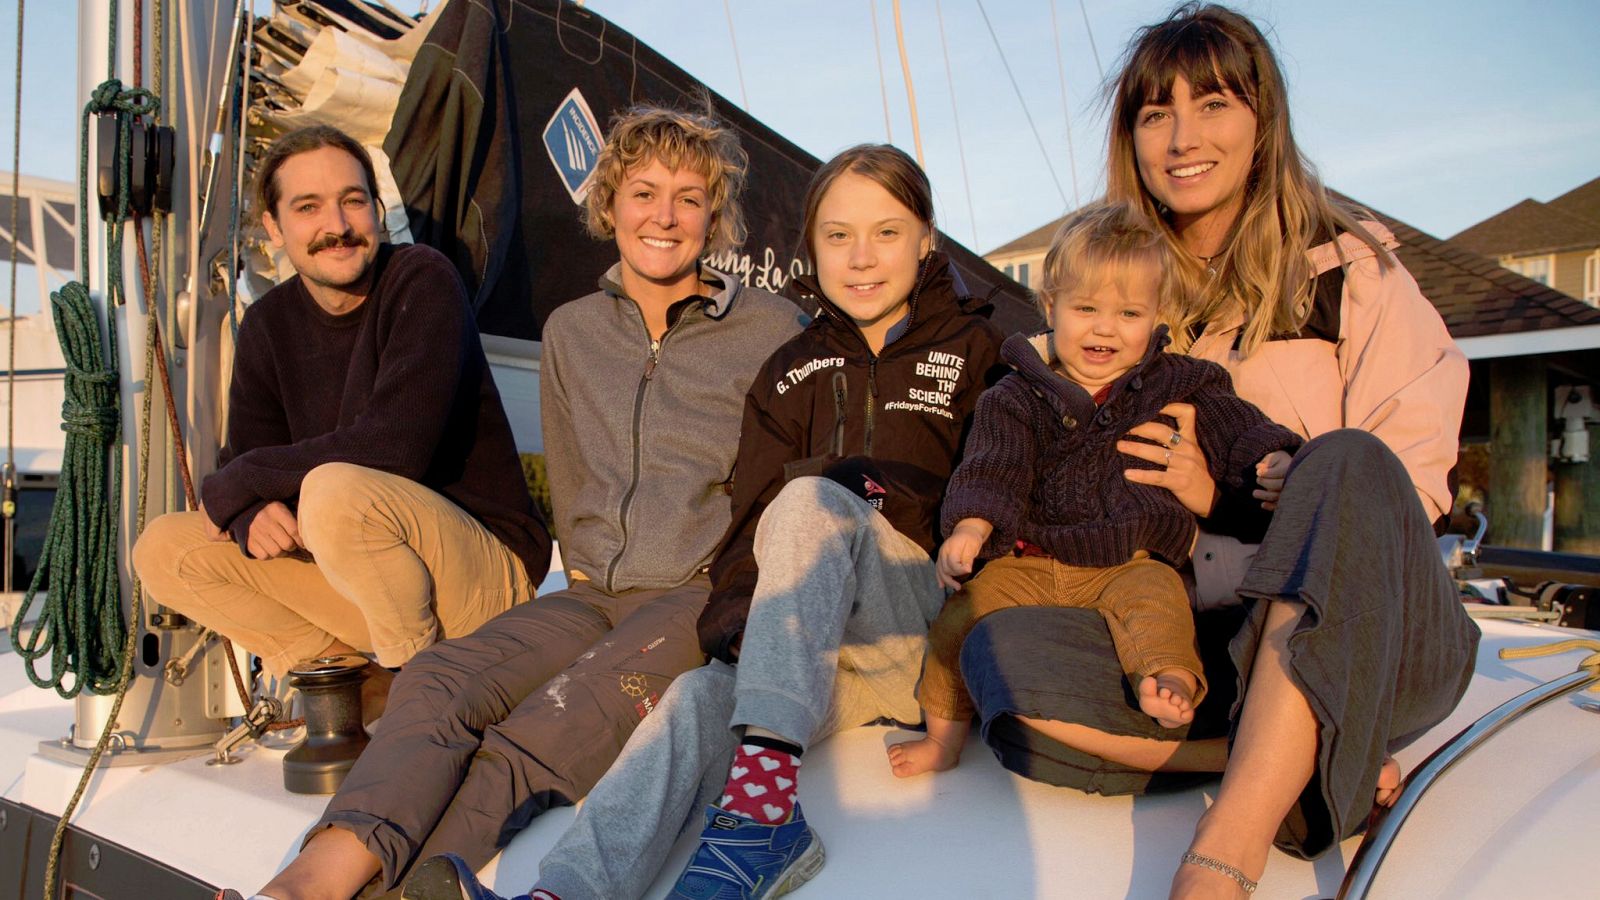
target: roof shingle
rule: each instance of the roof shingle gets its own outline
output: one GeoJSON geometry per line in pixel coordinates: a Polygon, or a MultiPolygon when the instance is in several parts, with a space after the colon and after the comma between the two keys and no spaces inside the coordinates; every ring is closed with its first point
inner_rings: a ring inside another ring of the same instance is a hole
{"type": "MultiPolygon", "coordinates": [[[[1493,258],[1504,256],[1600,247],[1600,220],[1586,218],[1574,211],[1584,209],[1592,200],[1580,192],[1591,186],[1586,185],[1550,203],[1527,199],[1455,235],[1449,240],[1483,256],[1493,258]]],[[[1600,180],[1597,180],[1592,203],[1600,208],[1600,180]]]]}
{"type": "Polygon", "coordinates": [[[1454,239],[1444,241],[1368,207],[1373,216],[1391,229],[1402,244],[1395,254],[1416,280],[1422,292],[1438,310],[1452,336],[1457,339],[1487,335],[1520,333],[1547,329],[1600,324],[1600,310],[1503,267],[1454,239]]]}
{"type": "Polygon", "coordinates": [[[1593,221],[1600,222],[1600,178],[1597,178],[1549,201],[1547,205],[1564,213],[1593,221]]]}

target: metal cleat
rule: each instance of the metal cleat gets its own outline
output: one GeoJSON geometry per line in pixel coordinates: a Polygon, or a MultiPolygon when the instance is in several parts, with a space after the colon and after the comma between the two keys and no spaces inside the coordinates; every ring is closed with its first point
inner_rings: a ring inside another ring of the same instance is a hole
{"type": "Polygon", "coordinates": [[[181,657],[169,660],[163,668],[163,679],[175,687],[182,685],[189,675],[190,667],[198,655],[203,652],[216,633],[210,629],[203,629],[198,639],[181,657]]]}
{"type": "Polygon", "coordinates": [[[284,705],[275,697],[267,696],[257,700],[241,723],[216,742],[214,758],[207,761],[207,765],[231,765],[241,761],[232,755],[232,751],[247,740],[260,738],[271,724],[281,718],[284,705]]]}

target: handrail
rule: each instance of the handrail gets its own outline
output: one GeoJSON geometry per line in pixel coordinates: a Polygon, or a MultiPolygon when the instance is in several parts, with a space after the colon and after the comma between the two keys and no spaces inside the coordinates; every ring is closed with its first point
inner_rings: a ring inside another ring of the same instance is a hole
{"type": "Polygon", "coordinates": [[[1338,900],[1363,900],[1371,889],[1380,866],[1406,820],[1421,798],[1445,772],[1489,738],[1510,723],[1550,701],[1600,681],[1600,667],[1586,667],[1534,688],[1507,701],[1479,719],[1429,756],[1407,781],[1392,807],[1379,812],[1353,857],[1337,896],[1338,900]]]}

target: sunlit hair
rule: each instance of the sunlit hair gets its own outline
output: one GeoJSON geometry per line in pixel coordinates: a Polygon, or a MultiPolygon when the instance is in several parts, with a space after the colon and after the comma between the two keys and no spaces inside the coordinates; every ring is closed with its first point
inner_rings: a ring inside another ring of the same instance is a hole
{"type": "Polygon", "coordinates": [[[1266,38],[1250,19],[1222,6],[1190,2],[1176,8],[1165,21],[1137,30],[1114,81],[1108,86],[1111,115],[1107,185],[1107,198],[1132,203],[1168,226],[1162,230],[1176,262],[1171,271],[1175,283],[1164,319],[1173,326],[1174,349],[1182,351],[1191,343],[1190,327],[1241,313],[1247,319],[1240,350],[1247,356],[1270,335],[1295,332],[1309,319],[1314,276],[1304,251],[1340,232],[1348,232],[1374,248],[1381,266],[1393,263],[1383,245],[1359,223],[1362,213],[1334,202],[1293,140],[1284,77],[1266,38]],[[1170,103],[1176,77],[1187,80],[1196,96],[1228,90],[1253,111],[1257,120],[1257,134],[1241,212],[1227,236],[1222,252],[1209,263],[1217,272],[1209,276],[1206,264],[1180,247],[1166,211],[1142,185],[1135,153],[1134,134],[1141,106],[1170,103]]]}
{"type": "Polygon", "coordinates": [[[645,105],[635,106],[615,117],[596,164],[596,179],[586,198],[584,220],[587,231],[596,238],[610,240],[616,234],[612,213],[614,198],[628,173],[657,161],[674,172],[686,168],[706,177],[710,218],[705,252],[713,253],[738,247],[747,235],[740,199],[748,168],[748,156],[740,145],[737,134],[711,114],[709,101],[704,112],[692,112],[645,105]]]}
{"type": "Polygon", "coordinates": [[[270,214],[277,220],[277,205],[281,197],[281,189],[276,180],[277,172],[287,160],[294,156],[326,147],[332,147],[345,151],[357,161],[363,172],[369,194],[380,210],[379,219],[382,219],[381,200],[378,196],[374,166],[367,150],[356,140],[337,128],[327,125],[312,125],[295,130],[283,135],[273,142],[259,162],[252,192],[256,215],[270,214]]]}
{"type": "Polygon", "coordinates": [[[808,259],[815,264],[816,255],[814,250],[816,219],[822,199],[834,182],[846,172],[863,176],[878,184],[928,228],[930,241],[936,240],[932,189],[927,176],[918,164],[901,149],[887,144],[860,144],[844,150],[819,168],[810,181],[805,198],[802,230],[804,249],[808,259]]]}
{"type": "Polygon", "coordinates": [[[1106,282],[1123,280],[1137,267],[1152,267],[1158,275],[1157,309],[1163,309],[1170,288],[1173,254],[1164,230],[1132,204],[1121,202],[1102,202],[1085,206],[1068,215],[1057,229],[1045,257],[1038,299],[1041,311],[1048,321],[1052,305],[1075,295],[1092,291],[1106,282]]]}

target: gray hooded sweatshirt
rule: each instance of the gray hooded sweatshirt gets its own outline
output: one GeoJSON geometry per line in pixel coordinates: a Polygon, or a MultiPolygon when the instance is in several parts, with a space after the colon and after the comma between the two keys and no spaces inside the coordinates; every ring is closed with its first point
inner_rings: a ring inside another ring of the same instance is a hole
{"type": "Polygon", "coordinates": [[[542,426],[556,531],[565,567],[609,592],[678,586],[705,569],[730,522],[730,491],[745,396],[758,370],[776,348],[800,330],[805,318],[796,304],[773,294],[744,286],[727,274],[702,266],[701,280],[717,289],[713,297],[690,297],[672,306],[663,338],[653,346],[638,306],[621,292],[619,263],[600,279],[601,290],[559,307],[544,325],[540,378],[542,426]]]}

